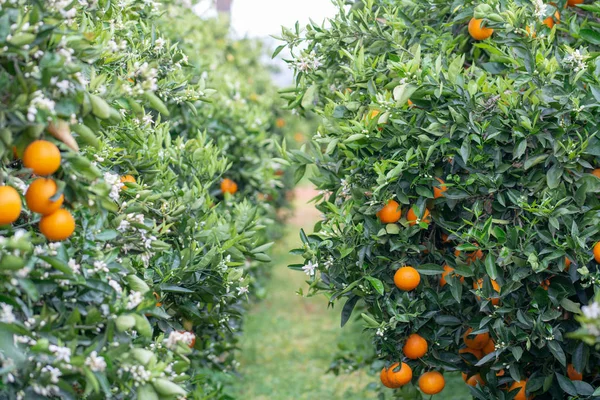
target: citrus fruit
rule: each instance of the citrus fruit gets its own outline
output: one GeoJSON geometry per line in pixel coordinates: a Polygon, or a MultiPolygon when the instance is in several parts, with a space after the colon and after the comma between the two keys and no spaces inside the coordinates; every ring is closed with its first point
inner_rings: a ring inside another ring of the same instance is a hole
{"type": "Polygon", "coordinates": [[[482,25],[482,19],[472,18],[469,22],[468,27],[468,31],[472,38],[476,40],[484,40],[492,36],[494,30],[490,28],[480,26],[482,25]]]}
{"type": "MultiPolygon", "coordinates": [[[[443,287],[447,284],[446,278],[449,274],[453,272],[454,270],[453,268],[447,265],[444,265],[444,271],[440,279],[440,286],[443,287]]],[[[460,275],[460,283],[464,283],[464,277],[460,275]]],[[[459,275],[453,274],[453,276],[459,276],[459,275]]]]}
{"type": "Polygon", "coordinates": [[[60,208],[64,200],[64,195],[61,194],[59,198],[54,201],[50,199],[55,196],[58,190],[58,186],[54,180],[47,178],[38,178],[30,184],[25,196],[26,202],[29,209],[34,212],[44,215],[52,214],[53,213],[60,208]]]}
{"type": "Polygon", "coordinates": [[[43,216],[40,221],[39,228],[41,232],[48,240],[55,241],[61,241],[70,237],[75,229],[75,221],[70,212],[64,209],[59,209],[51,214],[43,216]]]}
{"type": "Polygon", "coordinates": [[[477,373],[469,377],[466,373],[462,373],[463,380],[469,385],[474,387],[479,383],[480,387],[485,385],[485,383],[479,373],[477,373]]]}
{"type": "Polygon", "coordinates": [[[396,388],[403,386],[410,382],[412,378],[412,370],[408,364],[402,362],[399,371],[393,371],[401,364],[397,363],[393,364],[388,370],[388,379],[391,385],[396,388]]]}
{"type": "Polygon", "coordinates": [[[525,394],[527,381],[526,380],[522,380],[518,382],[515,382],[510,386],[509,391],[511,391],[520,388],[520,390],[514,398],[513,400],[524,400],[531,399],[533,396],[526,397],[526,392],[525,394]]]}
{"type": "Polygon", "coordinates": [[[20,196],[16,189],[12,187],[8,186],[0,186],[0,225],[4,225],[11,224],[17,220],[21,212],[22,204],[20,196]]]}
{"type": "Polygon", "coordinates": [[[420,281],[420,275],[416,269],[409,266],[405,266],[397,270],[394,276],[394,282],[396,286],[400,289],[404,291],[409,291],[415,289],[419,285],[420,281]]]}
{"type": "MultiPolygon", "coordinates": [[[[131,175],[125,175],[120,177],[120,182],[124,184],[127,183],[136,183],[135,177],[134,177],[131,175]]],[[[125,185],[121,187],[121,190],[126,189],[128,188],[125,185]]]]}
{"type": "Polygon", "coordinates": [[[459,350],[459,354],[464,354],[469,353],[476,357],[475,358],[479,360],[480,359],[483,357],[483,352],[480,350],[474,349],[467,347],[466,347],[459,350]]]}
{"type": "Polygon", "coordinates": [[[397,222],[401,217],[401,211],[399,203],[394,200],[389,200],[387,204],[377,213],[377,215],[382,223],[388,224],[397,222]]]}
{"type": "Polygon", "coordinates": [[[388,375],[388,370],[385,366],[381,371],[380,375],[380,379],[383,385],[388,388],[394,388],[394,387],[390,381],[388,375]]]}
{"type": "Polygon", "coordinates": [[[417,359],[423,356],[427,353],[428,347],[427,341],[422,337],[415,333],[409,336],[406,341],[403,348],[403,352],[406,357],[410,359],[417,359]]]}
{"type": "Polygon", "coordinates": [[[482,349],[483,354],[486,355],[491,353],[495,351],[495,343],[491,337],[482,349]]]}
{"type": "Polygon", "coordinates": [[[412,207],[411,207],[408,212],[406,218],[409,223],[410,226],[414,226],[417,222],[417,221],[421,222],[430,223],[431,221],[430,213],[428,209],[426,207],[424,213],[423,211],[423,216],[419,219],[414,211],[412,207]]]}
{"type": "Polygon", "coordinates": [[[433,189],[434,197],[435,199],[439,198],[444,197],[444,192],[448,191],[447,190],[447,187],[442,179],[438,178],[434,178],[439,182],[439,185],[434,185],[433,189]]]}
{"type": "Polygon", "coordinates": [[[419,379],[419,387],[423,393],[430,395],[438,394],[444,389],[445,385],[445,380],[442,374],[437,371],[431,371],[423,374],[419,379]]]}
{"type": "Polygon", "coordinates": [[[584,3],[583,2],[583,0],[568,0],[567,3],[567,5],[571,7],[575,7],[576,5],[584,3]]]}
{"type": "Polygon", "coordinates": [[[23,163],[25,167],[31,169],[34,174],[42,176],[50,175],[57,171],[60,166],[61,160],[60,152],[57,146],[49,141],[41,140],[36,140],[29,145],[25,150],[23,156],[23,163]]]}
{"type": "Polygon", "coordinates": [[[599,242],[594,245],[593,250],[594,258],[596,262],[600,263],[600,242],[599,242]]]}
{"type": "Polygon", "coordinates": [[[593,175],[599,178],[600,178],[600,168],[597,168],[591,171],[592,176],[593,175]]]}
{"type": "Polygon", "coordinates": [[[556,23],[557,24],[560,23],[560,15],[558,11],[557,10],[554,14],[554,18],[551,16],[547,17],[543,22],[548,28],[552,29],[556,23]]]}
{"type": "Polygon", "coordinates": [[[490,338],[488,332],[475,335],[470,335],[473,329],[469,327],[463,336],[463,340],[466,346],[472,349],[480,350],[484,348],[488,342],[490,338]]]}
{"type": "Polygon", "coordinates": [[[237,192],[238,188],[237,184],[232,180],[228,178],[225,178],[221,183],[221,189],[222,193],[228,193],[233,195],[237,192]]]}
{"type": "MultiPolygon", "coordinates": [[[[473,282],[473,289],[479,289],[483,287],[483,279],[479,279],[477,282],[473,282]]],[[[494,290],[498,293],[501,291],[500,287],[495,280],[491,280],[491,283],[494,290]]],[[[496,297],[492,298],[488,298],[488,300],[490,300],[493,305],[498,305],[500,301],[500,299],[496,297]]],[[[477,299],[480,300],[480,296],[477,296],[477,299]]],[[[599,256],[600,254],[600,248],[599,250],[599,256]]]]}
{"type": "Polygon", "coordinates": [[[571,261],[568,257],[565,257],[565,269],[563,270],[568,271],[572,262],[571,261]]]}
{"type": "Polygon", "coordinates": [[[576,371],[573,365],[574,364],[568,364],[567,369],[567,374],[570,380],[571,379],[573,381],[581,381],[583,378],[583,374],[577,371],[576,371]]]}

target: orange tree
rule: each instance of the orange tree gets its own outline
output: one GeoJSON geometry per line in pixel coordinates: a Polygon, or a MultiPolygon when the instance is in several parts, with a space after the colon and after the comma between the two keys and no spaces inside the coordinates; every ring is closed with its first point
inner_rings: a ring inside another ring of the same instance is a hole
{"type": "Polygon", "coordinates": [[[599,91],[597,54],[600,34],[595,21],[600,10],[596,5],[512,1],[462,2],[364,0],[341,2],[339,14],[326,27],[310,24],[304,32],[283,29],[282,37],[295,55],[289,62],[296,71],[297,88],[289,107],[315,111],[323,120],[310,145],[285,154],[301,171],[314,162],[320,171],[312,180],[321,191],[316,204],[324,216],[311,235],[301,234],[304,247],[293,252],[304,256],[306,265],[291,265],[309,275],[310,293],[325,292],[331,304],[342,303],[342,326],[358,304],[378,355],[383,385],[398,388],[408,397],[419,395],[405,383],[408,371],[390,365],[403,361],[424,394],[432,394],[442,388],[440,376],[429,371],[463,371],[473,396],[479,399],[598,397],[600,354],[592,345],[595,326],[588,319],[599,317],[587,308],[587,318],[576,317],[600,289],[596,245],[600,239],[598,207],[600,148],[597,132],[599,91]],[[568,336],[578,328],[580,318],[589,330],[576,333],[586,342],[568,336]]]}
{"type": "MultiPolygon", "coordinates": [[[[120,3],[101,1],[3,2],[0,12],[0,298],[0,399],[66,398],[131,399],[224,398],[219,384],[212,381],[213,370],[233,370],[237,364],[233,355],[248,293],[253,294],[256,277],[269,260],[267,232],[276,222],[264,211],[253,190],[223,193],[218,189],[224,177],[232,176],[233,161],[224,156],[223,144],[212,141],[204,131],[213,123],[211,116],[198,113],[220,89],[208,88],[203,72],[189,62],[190,57],[176,45],[187,32],[160,29],[170,17],[166,7],[180,7],[192,17],[189,4],[130,0],[120,3]]],[[[260,140],[246,143],[247,150],[269,166],[272,159],[260,140]]],[[[274,125],[275,113],[268,107],[260,108],[260,119],[274,125]]],[[[244,52],[240,57],[257,58],[259,53],[244,52]]]]}

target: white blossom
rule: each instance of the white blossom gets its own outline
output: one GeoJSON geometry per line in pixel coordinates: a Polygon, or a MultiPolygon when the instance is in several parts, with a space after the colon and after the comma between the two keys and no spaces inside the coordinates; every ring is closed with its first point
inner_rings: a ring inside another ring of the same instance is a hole
{"type": "Polygon", "coordinates": [[[318,263],[314,263],[311,261],[309,261],[307,265],[303,266],[302,269],[308,276],[313,276],[315,275],[315,271],[318,267],[318,263]]]}
{"type": "Polygon", "coordinates": [[[249,293],[249,288],[246,284],[246,286],[241,286],[237,288],[238,294],[238,296],[249,293]]]}
{"type": "Polygon", "coordinates": [[[51,344],[48,348],[50,352],[52,352],[55,356],[57,361],[63,361],[67,363],[70,363],[71,351],[72,350],[68,348],[51,344]]]}
{"type": "Polygon", "coordinates": [[[190,332],[185,331],[187,332],[172,331],[169,335],[167,339],[165,339],[165,344],[168,349],[174,350],[177,346],[180,341],[190,346],[195,338],[194,334],[190,332]]]}
{"type": "Polygon", "coordinates": [[[136,307],[142,302],[143,298],[143,297],[142,293],[136,291],[132,291],[127,298],[127,303],[126,308],[130,310],[135,308],[136,307]]]}
{"type": "Polygon", "coordinates": [[[107,365],[104,358],[102,356],[98,356],[96,351],[94,351],[86,358],[85,363],[92,371],[97,372],[103,372],[106,368],[107,365]]]}
{"type": "Polygon", "coordinates": [[[583,306],[582,305],[581,310],[586,318],[593,319],[599,319],[600,317],[600,303],[596,302],[592,302],[589,306],[583,306]]]}
{"type": "Polygon", "coordinates": [[[4,303],[0,303],[0,322],[5,322],[3,323],[11,324],[15,322],[16,321],[16,317],[13,313],[13,306],[4,303]]]}

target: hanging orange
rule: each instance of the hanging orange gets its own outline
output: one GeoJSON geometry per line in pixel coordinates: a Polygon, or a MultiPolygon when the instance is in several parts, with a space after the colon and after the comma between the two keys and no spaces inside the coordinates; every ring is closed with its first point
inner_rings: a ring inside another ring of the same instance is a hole
{"type": "Polygon", "coordinates": [[[514,389],[520,388],[520,390],[514,398],[513,400],[528,400],[533,398],[533,396],[526,397],[526,387],[527,381],[525,380],[521,380],[523,381],[515,382],[510,386],[509,391],[516,390],[514,389]]]}
{"type": "Polygon", "coordinates": [[[22,209],[22,205],[21,198],[18,192],[13,187],[7,186],[0,186],[0,225],[6,225],[11,224],[16,221],[19,217],[22,209]]]}
{"type": "Polygon", "coordinates": [[[42,176],[50,175],[56,172],[60,166],[61,160],[60,152],[57,146],[49,141],[41,140],[36,140],[29,145],[25,150],[23,156],[23,163],[25,167],[31,169],[34,174],[42,176]]]}
{"type": "Polygon", "coordinates": [[[423,393],[430,395],[434,395],[440,393],[444,389],[445,385],[445,380],[442,374],[437,371],[431,371],[423,374],[419,379],[419,387],[423,393]]]}
{"type": "MultiPolygon", "coordinates": [[[[120,177],[120,182],[124,184],[127,183],[136,183],[135,177],[131,175],[125,175],[120,177]]],[[[124,185],[121,188],[121,190],[126,189],[128,188],[124,185]]]]}
{"type": "Polygon", "coordinates": [[[236,183],[232,180],[228,178],[225,178],[221,183],[221,189],[222,193],[228,193],[232,195],[236,193],[238,189],[238,187],[236,183]]]}
{"type": "MultiPolygon", "coordinates": [[[[473,282],[473,289],[478,289],[482,288],[483,284],[483,279],[479,279],[477,282],[473,282]]],[[[500,293],[501,288],[500,287],[495,280],[491,280],[491,283],[494,290],[498,293],[500,293]]],[[[495,297],[493,298],[488,298],[488,300],[490,300],[493,305],[498,305],[500,301],[500,299],[495,297]]],[[[479,296],[477,296],[477,300],[481,300],[479,296]]]]}
{"type": "Polygon", "coordinates": [[[491,353],[495,351],[495,342],[490,338],[488,342],[485,345],[482,350],[483,354],[486,355],[491,353]]]}
{"type": "Polygon", "coordinates": [[[567,369],[567,374],[570,380],[571,379],[573,381],[581,381],[583,378],[583,374],[577,371],[576,371],[573,365],[574,364],[568,364],[567,369]]]}
{"type": "Polygon", "coordinates": [[[31,183],[26,193],[25,197],[28,208],[32,211],[44,215],[52,214],[62,206],[64,200],[64,196],[62,193],[59,198],[54,201],[50,199],[57,194],[58,188],[57,184],[53,179],[45,178],[39,178],[31,183]]]}
{"type": "Polygon", "coordinates": [[[401,211],[399,203],[394,200],[389,200],[385,206],[376,214],[379,218],[381,222],[386,224],[395,223],[401,218],[401,211]]]}
{"type": "Polygon", "coordinates": [[[484,40],[492,36],[494,31],[492,28],[482,27],[482,19],[472,18],[469,22],[468,27],[468,31],[472,38],[476,40],[484,40]]]}
{"type": "Polygon", "coordinates": [[[392,386],[396,388],[403,386],[410,382],[412,379],[413,373],[412,375],[412,370],[408,364],[402,362],[401,365],[397,363],[393,364],[388,370],[388,379],[392,386]],[[394,371],[399,365],[400,365],[400,369],[398,371],[394,371]]]}
{"type": "Polygon", "coordinates": [[[558,11],[557,10],[554,14],[554,18],[551,16],[547,17],[543,22],[547,27],[551,29],[553,28],[555,24],[559,24],[560,22],[560,15],[558,11]]]}
{"type": "Polygon", "coordinates": [[[394,282],[397,287],[401,290],[405,291],[409,291],[415,289],[419,285],[420,281],[420,275],[418,271],[414,268],[410,266],[405,266],[397,270],[394,276],[394,282]]]}
{"type": "Polygon", "coordinates": [[[463,336],[463,340],[466,346],[473,349],[479,350],[483,349],[489,340],[489,335],[487,332],[485,333],[478,334],[474,336],[470,335],[472,331],[472,328],[468,328],[466,332],[465,332],[463,336]]]}
{"type": "Polygon", "coordinates": [[[434,178],[439,182],[439,185],[434,185],[433,188],[434,198],[437,199],[443,197],[444,197],[444,193],[447,191],[447,187],[442,179],[438,178],[434,178]]]}
{"type": "Polygon", "coordinates": [[[406,341],[403,347],[403,352],[406,357],[410,359],[417,359],[423,357],[427,353],[428,347],[427,341],[422,337],[415,333],[409,336],[406,341]]]}
{"type": "Polygon", "coordinates": [[[480,386],[484,386],[485,384],[480,374],[478,373],[475,374],[469,377],[466,373],[462,373],[463,380],[464,380],[467,385],[471,386],[476,387],[476,386],[478,382],[480,386]]]}
{"type": "Polygon", "coordinates": [[[428,209],[426,207],[422,217],[419,219],[413,209],[412,206],[407,213],[407,214],[406,218],[409,223],[410,226],[414,226],[417,222],[419,220],[419,222],[424,222],[429,224],[431,221],[430,213],[428,209]]]}
{"type": "Polygon", "coordinates": [[[73,233],[75,229],[75,221],[70,212],[64,209],[60,209],[53,213],[42,217],[39,224],[40,231],[48,240],[55,241],[61,241],[70,237],[73,233]]]}

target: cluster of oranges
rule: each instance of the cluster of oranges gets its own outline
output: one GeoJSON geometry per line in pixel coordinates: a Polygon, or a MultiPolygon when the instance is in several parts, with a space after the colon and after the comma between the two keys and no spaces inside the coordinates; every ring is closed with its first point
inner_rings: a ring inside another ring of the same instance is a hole
{"type": "MultiPolygon", "coordinates": [[[[26,168],[31,169],[33,174],[39,177],[30,184],[25,197],[27,206],[31,211],[42,215],[39,224],[40,231],[48,240],[59,241],[69,238],[75,230],[75,220],[68,210],[61,208],[64,201],[64,194],[57,197],[58,187],[55,181],[47,177],[57,171],[61,163],[61,155],[57,146],[49,141],[41,140],[36,140],[26,148],[22,158],[23,164],[26,168]]],[[[0,225],[12,224],[18,219],[22,210],[22,204],[20,196],[14,188],[4,185],[0,190],[0,225]]]]}
{"type": "MultiPolygon", "coordinates": [[[[492,36],[494,29],[486,27],[482,27],[483,20],[481,19],[472,18],[469,22],[468,27],[468,32],[472,38],[479,41],[487,39],[492,36]]],[[[553,16],[548,16],[543,20],[543,24],[547,26],[550,30],[553,28],[555,24],[560,24],[560,14],[557,10],[553,16]]],[[[573,7],[579,4],[583,4],[583,0],[568,0],[566,6],[573,7]]],[[[532,37],[536,36],[535,32],[529,27],[526,27],[527,34],[532,37]]],[[[557,5],[551,2],[550,5],[557,5]]]]}
{"type": "MultiPolygon", "coordinates": [[[[413,376],[412,370],[410,366],[403,362],[397,362],[388,368],[384,367],[380,374],[380,378],[383,385],[389,388],[398,388],[405,385],[411,381],[413,376]]],[[[427,353],[428,347],[427,341],[417,333],[412,333],[406,340],[402,350],[405,357],[409,359],[414,360],[421,358],[427,353]]],[[[441,392],[445,386],[445,380],[441,373],[434,371],[430,371],[421,375],[418,381],[419,387],[423,393],[433,395],[441,392]]]]}

